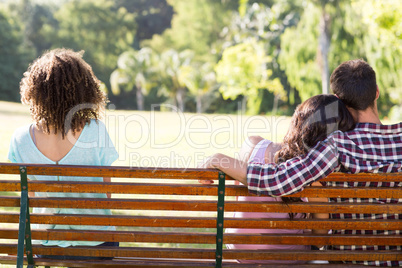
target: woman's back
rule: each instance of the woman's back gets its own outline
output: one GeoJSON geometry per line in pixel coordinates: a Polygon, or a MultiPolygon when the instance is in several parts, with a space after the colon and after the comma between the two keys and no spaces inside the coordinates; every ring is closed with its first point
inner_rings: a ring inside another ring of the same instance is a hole
{"type": "Polygon", "coordinates": [[[42,132],[39,136],[36,131],[32,136],[32,125],[24,126],[16,130],[11,142],[9,156],[11,161],[17,160],[26,163],[58,164],[69,165],[94,165],[96,166],[103,165],[107,166],[117,159],[118,155],[103,123],[97,120],[91,120],[90,124],[86,124],[82,130],[74,135],[67,135],[64,140],[58,142],[59,138],[42,132]]]}
{"type": "Polygon", "coordinates": [[[52,161],[57,162],[61,160],[71,151],[82,132],[82,130],[73,134],[70,130],[64,139],[60,133],[55,134],[51,133],[45,133],[42,128],[32,124],[30,128],[30,135],[32,140],[39,151],[47,158],[52,161]]]}
{"type": "MultiPolygon", "coordinates": [[[[16,130],[12,138],[10,146],[9,157],[10,161],[17,163],[61,164],[64,165],[83,165],[108,166],[119,157],[106,131],[104,124],[100,121],[92,120],[90,124],[85,126],[78,136],[70,136],[70,138],[77,137],[77,140],[68,139],[68,135],[60,144],[57,144],[57,138],[48,134],[39,135],[39,141],[36,132],[32,136],[32,125],[27,125],[16,130]],[[34,144],[40,142],[41,146],[39,148],[34,144]],[[59,154],[58,149],[64,150],[59,154]]],[[[90,214],[111,215],[111,211],[106,209],[74,209],[52,208],[34,208],[32,213],[73,214],[90,214]]],[[[84,181],[103,182],[103,177],[78,177],[56,176],[36,176],[28,175],[29,180],[58,181],[84,181]]],[[[67,198],[71,197],[90,198],[106,198],[106,194],[102,193],[59,193],[37,192],[34,196],[45,198],[50,197],[67,198]]],[[[50,240],[46,241],[42,241],[42,245],[56,245],[61,247],[83,245],[97,245],[102,242],[85,242],[55,241],[50,240]]],[[[88,229],[86,226],[67,225],[46,225],[40,227],[47,229],[88,229]]],[[[106,226],[91,226],[89,229],[114,230],[116,227],[106,226]]],[[[37,225],[32,225],[33,229],[41,228],[37,225]]]]}

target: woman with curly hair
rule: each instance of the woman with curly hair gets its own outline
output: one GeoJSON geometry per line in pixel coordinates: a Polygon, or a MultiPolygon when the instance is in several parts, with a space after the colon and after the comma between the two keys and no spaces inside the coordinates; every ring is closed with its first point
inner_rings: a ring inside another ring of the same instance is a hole
{"type": "MultiPolygon", "coordinates": [[[[324,140],[331,133],[337,130],[348,131],[354,128],[354,123],[353,118],[343,103],[334,95],[326,95],[322,94],[310,98],[297,107],[295,112],[292,117],[289,129],[282,143],[276,144],[269,140],[256,136],[250,137],[243,145],[239,153],[241,160],[247,162],[270,163],[280,163],[292,158],[306,154],[310,148],[312,148],[320,141],[324,140]]],[[[317,198],[309,198],[279,197],[261,197],[246,196],[242,197],[237,197],[237,201],[280,202],[286,203],[297,202],[327,202],[327,199],[317,198]]],[[[240,218],[283,218],[298,219],[308,217],[303,213],[268,213],[236,212],[233,217],[240,218]]],[[[231,249],[245,249],[306,250],[310,249],[310,246],[298,245],[265,245],[227,244],[226,246],[231,249]]],[[[304,230],[272,229],[236,229],[232,228],[225,231],[231,233],[266,233],[293,234],[302,233],[304,230]]],[[[233,159],[225,155],[217,154],[209,159],[203,166],[207,168],[215,168],[222,169],[223,163],[228,163],[227,159],[233,159]]],[[[247,260],[237,260],[242,263],[251,263],[256,264],[260,263],[293,264],[306,263],[302,261],[279,261],[271,260],[267,261],[247,260]]],[[[313,217],[318,218],[327,218],[329,214],[314,214],[313,217]]],[[[320,233],[327,233],[327,230],[313,230],[313,232],[320,233]]],[[[202,183],[212,183],[209,181],[199,181],[202,183]]],[[[317,181],[314,186],[320,186],[317,181]]]]}
{"type": "MultiPolygon", "coordinates": [[[[100,82],[94,74],[91,67],[82,58],[83,53],[65,49],[55,49],[46,53],[32,63],[24,74],[20,84],[21,102],[30,106],[33,123],[16,130],[12,138],[8,157],[11,162],[20,163],[109,166],[118,158],[118,154],[109,137],[104,124],[99,120],[106,104],[106,96],[100,89],[100,82]]],[[[111,215],[111,211],[107,209],[86,209],[34,208],[33,213],[70,214],[92,214],[111,215]]],[[[113,243],[98,241],[64,241],[44,240],[41,245],[66,247],[71,246],[118,246],[118,243],[113,243]]],[[[39,176],[28,175],[29,180],[56,181],[79,181],[108,182],[111,178],[91,177],[39,176]]],[[[113,226],[45,225],[32,225],[33,229],[69,229],[102,230],[116,230],[113,226]]],[[[111,197],[101,193],[57,193],[35,192],[36,197],[61,197],[102,198],[111,197]]],[[[77,259],[86,257],[70,256],[45,256],[51,258],[65,259],[70,258],[77,259]]]]}

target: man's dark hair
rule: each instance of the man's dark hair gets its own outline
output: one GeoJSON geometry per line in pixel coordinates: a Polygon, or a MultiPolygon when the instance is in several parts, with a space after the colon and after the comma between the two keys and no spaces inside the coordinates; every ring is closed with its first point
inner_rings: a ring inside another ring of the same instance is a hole
{"type": "Polygon", "coordinates": [[[373,107],[376,96],[377,85],[375,72],[369,64],[362,60],[357,59],[344,62],[335,69],[330,78],[330,86],[334,94],[335,94],[343,101],[345,105],[356,110],[365,110],[369,107],[373,107]]]}

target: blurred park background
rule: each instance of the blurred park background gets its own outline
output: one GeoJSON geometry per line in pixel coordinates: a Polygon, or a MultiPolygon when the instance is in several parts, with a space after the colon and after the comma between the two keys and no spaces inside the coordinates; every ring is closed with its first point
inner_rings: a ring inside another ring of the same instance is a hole
{"type": "Polygon", "coordinates": [[[175,0],[0,0],[0,100],[19,102],[19,82],[28,65],[46,50],[61,47],[85,51],[84,59],[91,64],[95,73],[102,82],[112,104],[118,109],[150,111],[153,104],[169,104],[189,113],[235,114],[240,108],[249,115],[291,115],[296,105],[309,97],[324,92],[329,92],[329,75],[343,61],[358,58],[364,59],[375,69],[381,93],[379,104],[381,117],[396,122],[402,121],[402,1],[396,0],[175,0]]]}

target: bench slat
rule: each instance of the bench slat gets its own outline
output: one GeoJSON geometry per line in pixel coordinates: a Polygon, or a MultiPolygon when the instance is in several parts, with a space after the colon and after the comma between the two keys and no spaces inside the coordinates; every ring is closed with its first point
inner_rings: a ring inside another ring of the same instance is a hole
{"type": "MultiPolygon", "coordinates": [[[[336,187],[322,187],[310,186],[312,187],[307,187],[301,192],[286,196],[291,197],[336,197],[347,198],[351,197],[356,198],[393,198],[395,199],[402,198],[402,189],[385,187],[379,188],[357,187],[352,188],[336,187]]],[[[243,186],[232,185],[230,186],[226,186],[225,195],[228,196],[254,196],[249,194],[247,188],[243,186]]]]}
{"type": "MultiPolygon", "coordinates": [[[[30,207],[67,208],[108,209],[141,210],[167,210],[190,211],[216,211],[217,201],[174,200],[124,199],[88,199],[48,198],[32,197],[30,200],[30,207]]],[[[330,210],[333,213],[362,213],[377,214],[375,213],[394,214],[401,213],[402,209],[402,204],[351,203],[293,203],[285,204],[281,202],[270,202],[269,204],[260,202],[251,202],[225,201],[225,211],[230,212],[272,212],[293,213],[297,212],[302,213],[326,213],[330,210]]],[[[20,207],[20,197],[0,197],[0,207],[20,207]]]]}
{"type": "Polygon", "coordinates": [[[364,236],[352,235],[334,235],[330,234],[326,235],[310,234],[293,234],[295,235],[287,234],[244,234],[226,233],[224,239],[225,244],[274,244],[297,245],[400,245],[402,242],[402,237],[397,235],[390,236],[384,235],[368,235],[364,236]]]}
{"type": "MultiPolygon", "coordinates": [[[[44,259],[38,259],[35,260],[37,265],[46,266],[63,266],[63,265],[71,267],[89,267],[93,268],[104,267],[144,267],[151,268],[170,267],[183,267],[181,268],[190,267],[188,268],[197,267],[215,267],[215,263],[208,260],[187,261],[189,260],[171,261],[164,260],[158,261],[152,259],[130,258],[116,258],[111,261],[65,261],[61,262],[56,260],[44,259]]],[[[240,267],[255,268],[256,264],[251,264],[237,263],[233,260],[223,260],[223,264],[222,267],[240,267]]],[[[325,267],[332,268],[367,268],[367,266],[355,264],[325,264],[325,267]]],[[[290,265],[274,264],[260,264],[256,267],[279,268],[288,268],[290,265]]],[[[16,258],[5,256],[0,256],[1,263],[15,264],[16,258]]],[[[322,267],[322,264],[298,264],[297,268],[317,268],[322,267]]],[[[24,264],[28,264],[25,261],[24,264]]]]}
{"type": "MultiPolygon", "coordinates": [[[[215,201],[176,200],[160,200],[138,199],[98,199],[94,198],[90,199],[86,199],[74,198],[74,200],[66,198],[47,198],[33,197],[29,199],[31,207],[63,208],[111,209],[136,210],[167,210],[190,211],[217,211],[217,202],[215,201]]],[[[0,197],[0,206],[5,207],[19,207],[20,203],[20,197],[0,197]]]]}
{"type": "MultiPolygon", "coordinates": [[[[88,182],[46,181],[29,181],[29,190],[33,192],[54,192],[77,193],[104,193],[109,192],[117,194],[144,194],[177,195],[207,195],[216,196],[217,192],[217,185],[206,186],[201,184],[195,185],[169,184],[136,183],[115,183],[93,182],[88,182]]],[[[16,181],[13,182],[9,181],[0,181],[1,186],[0,191],[20,191],[20,184],[16,181]]]]}
{"type": "MultiPolygon", "coordinates": [[[[100,177],[111,177],[134,178],[163,178],[186,179],[202,178],[205,179],[217,179],[219,171],[214,169],[201,169],[189,168],[185,169],[177,168],[150,168],[114,166],[115,167],[105,166],[106,167],[97,166],[60,165],[59,166],[40,164],[24,164],[27,168],[27,174],[63,176],[100,177]]],[[[1,163],[0,168],[0,174],[20,174],[19,164],[9,163],[1,163]]]]}
{"type": "Polygon", "coordinates": [[[321,181],[329,181],[350,182],[374,182],[378,181],[383,182],[401,182],[402,180],[402,174],[400,173],[366,173],[350,174],[338,172],[336,172],[331,174],[327,177],[320,180],[321,181]]]}
{"type": "MultiPolygon", "coordinates": [[[[70,247],[66,248],[54,247],[46,247],[38,245],[33,245],[33,252],[36,254],[63,255],[68,256],[78,256],[131,257],[154,258],[175,258],[198,259],[215,259],[215,249],[200,249],[170,248],[126,248],[122,247],[118,248],[108,247],[70,247]]],[[[328,260],[332,261],[345,260],[398,260],[402,258],[402,253],[398,251],[341,251],[329,250],[325,251],[295,250],[290,252],[278,250],[225,250],[224,248],[223,253],[227,259],[260,260],[258,259],[281,260],[328,260]]],[[[10,254],[15,254],[17,249],[16,245],[0,244],[0,251],[10,254]]]]}
{"type": "MultiPolygon", "coordinates": [[[[76,230],[72,231],[66,230],[56,230],[34,229],[32,232],[32,239],[37,240],[58,240],[81,241],[98,241],[100,240],[110,242],[136,242],[159,243],[179,243],[202,244],[216,244],[216,233],[176,232],[149,232],[127,231],[112,231],[76,230]]],[[[18,229],[2,229],[0,232],[0,239],[14,239],[18,238],[18,229]]]]}
{"type": "Polygon", "coordinates": [[[402,220],[362,220],[362,221],[354,219],[347,220],[341,219],[301,219],[295,219],[291,221],[284,219],[258,219],[236,218],[225,218],[225,228],[238,228],[273,229],[343,229],[346,225],[351,230],[399,230],[402,224],[402,220]]]}
{"type": "MultiPolygon", "coordinates": [[[[53,247],[37,245],[33,245],[33,250],[34,254],[40,254],[74,256],[93,256],[114,257],[112,256],[121,257],[131,257],[154,258],[175,258],[198,259],[215,259],[215,249],[204,249],[182,248],[161,248],[157,247],[153,248],[149,247],[145,248],[146,247],[118,247],[120,248],[112,247],[86,247],[82,246],[62,248],[60,247],[53,247]]],[[[9,254],[17,254],[17,245],[4,244],[0,244],[0,251],[9,254]]]]}
{"type": "MultiPolygon", "coordinates": [[[[170,267],[180,267],[184,268],[201,267],[215,267],[215,260],[203,260],[191,261],[182,259],[169,261],[170,260],[161,260],[138,258],[116,258],[112,260],[87,260],[83,261],[77,260],[62,260],[64,261],[50,259],[36,258],[35,260],[35,264],[41,266],[45,266],[58,267],[62,266],[75,267],[85,267],[89,268],[110,267],[114,268],[117,267],[144,267],[151,268],[170,267]]],[[[0,256],[0,263],[9,264],[16,264],[16,257],[10,256],[0,256]]],[[[26,259],[24,259],[24,264],[27,265],[26,259]]],[[[235,264],[232,261],[231,264],[235,264]]],[[[352,267],[356,268],[356,266],[352,267]]]]}
{"type": "Polygon", "coordinates": [[[401,213],[402,209],[402,204],[387,204],[365,203],[319,203],[309,202],[291,203],[285,204],[281,202],[270,202],[269,204],[261,202],[251,202],[227,201],[225,204],[225,211],[232,212],[275,212],[292,213],[296,212],[301,213],[328,213],[329,210],[333,213],[363,213],[374,214],[378,213],[385,214],[394,214],[401,213]]]}
{"type": "MultiPolygon", "coordinates": [[[[188,185],[178,184],[127,183],[79,182],[68,182],[64,181],[60,182],[50,181],[31,181],[29,184],[29,190],[33,192],[56,192],[79,193],[105,193],[107,192],[121,194],[138,194],[181,195],[209,195],[216,196],[217,189],[217,185],[186,184],[188,185]]],[[[394,188],[372,188],[358,187],[354,188],[332,187],[307,187],[302,192],[290,195],[294,197],[339,197],[346,198],[350,197],[361,198],[393,198],[395,199],[402,198],[402,189],[394,188]]],[[[236,196],[249,195],[247,188],[243,186],[230,185],[226,187],[225,196],[236,196]]],[[[16,181],[0,181],[0,191],[20,191],[20,184],[16,181]]]]}
{"type": "MultiPolygon", "coordinates": [[[[97,241],[101,240],[111,242],[135,242],[158,243],[182,243],[205,244],[213,244],[217,241],[215,233],[157,232],[108,231],[84,231],[76,230],[72,231],[66,230],[32,230],[32,239],[37,240],[56,240],[89,241],[97,241]]],[[[298,245],[311,245],[315,244],[336,245],[400,245],[402,242],[402,237],[397,235],[388,236],[384,235],[368,235],[364,236],[350,235],[328,235],[306,234],[246,234],[226,233],[224,239],[224,243],[229,244],[275,244],[298,245]]],[[[0,231],[0,239],[14,239],[18,238],[18,229],[5,229],[0,231]]]]}
{"type": "MultiPolygon", "coordinates": [[[[82,176],[113,177],[136,178],[163,178],[188,179],[200,178],[217,180],[218,176],[218,171],[213,169],[208,170],[204,169],[189,168],[184,170],[179,168],[159,168],[124,167],[120,166],[106,167],[84,166],[76,165],[66,165],[60,166],[37,164],[24,164],[27,168],[28,174],[49,175],[82,176]]],[[[325,178],[321,181],[365,181],[402,182],[402,174],[396,173],[370,173],[352,174],[354,175],[343,173],[334,173],[325,178]]],[[[1,163],[0,168],[0,174],[20,174],[19,168],[20,164],[8,163],[1,163]]],[[[227,179],[231,179],[229,176],[227,179]]]]}
{"type": "MultiPolygon", "coordinates": [[[[96,268],[101,267],[113,267],[111,268],[120,267],[145,267],[149,268],[172,267],[187,267],[191,268],[196,267],[215,267],[215,261],[207,259],[188,260],[182,259],[172,259],[174,260],[164,259],[158,260],[151,258],[123,258],[114,258],[113,261],[81,261],[77,266],[77,263],[69,261],[63,262],[61,264],[68,265],[72,267],[92,267],[96,268]],[[69,264],[73,264],[72,266],[69,264]]],[[[52,263],[53,266],[56,266],[56,263],[52,263]]],[[[40,258],[38,261],[41,262],[40,258]]]]}
{"type": "MultiPolygon", "coordinates": [[[[31,224],[50,224],[73,225],[87,225],[110,226],[122,226],[145,227],[167,227],[200,228],[216,228],[216,218],[210,217],[158,217],[136,216],[105,215],[81,215],[77,217],[72,214],[30,214],[31,224]]],[[[19,223],[19,214],[13,213],[0,213],[0,222],[11,223],[19,223]]]]}
{"type": "MultiPolygon", "coordinates": [[[[215,267],[215,262],[208,260],[197,260],[196,262],[182,259],[178,263],[178,260],[162,260],[158,261],[154,259],[134,258],[115,258],[111,260],[98,261],[94,260],[90,261],[81,261],[77,260],[71,261],[66,260],[62,262],[60,261],[48,259],[41,259],[39,258],[35,260],[36,265],[47,266],[63,266],[63,265],[71,267],[89,267],[93,268],[104,267],[144,267],[151,268],[170,267],[181,267],[183,268],[187,267],[191,268],[194,267],[215,267]]],[[[237,263],[233,260],[223,260],[223,267],[240,267],[255,268],[256,264],[251,264],[237,263]]],[[[325,264],[325,267],[332,268],[367,268],[367,266],[355,264],[325,264]]],[[[12,264],[16,264],[16,258],[9,256],[0,256],[0,263],[12,264]]],[[[272,264],[259,264],[258,267],[281,268],[288,268],[290,265],[272,264]]],[[[298,264],[297,268],[317,268],[322,267],[322,264],[298,264]]],[[[24,264],[27,264],[26,259],[24,264]]]]}
{"type": "MultiPolygon", "coordinates": [[[[117,226],[150,227],[171,227],[194,228],[216,228],[216,219],[209,217],[183,217],[137,216],[103,215],[81,215],[77,217],[72,214],[31,214],[31,223],[38,224],[86,225],[117,226]]],[[[284,219],[269,219],[225,218],[225,228],[244,228],[244,227],[256,229],[341,229],[347,226],[352,230],[399,230],[402,223],[402,220],[361,220],[353,219],[349,220],[339,219],[295,219],[291,221],[284,219]]],[[[0,222],[11,223],[19,223],[19,214],[13,213],[0,213],[0,222]]]]}
{"type": "Polygon", "coordinates": [[[400,260],[402,257],[402,253],[398,251],[357,251],[341,251],[337,250],[315,251],[307,250],[309,251],[302,251],[296,250],[292,251],[270,250],[224,250],[224,254],[227,259],[233,259],[256,260],[264,258],[264,259],[277,260],[323,260],[334,261],[347,260],[351,261],[354,260],[358,261],[373,260],[400,260]]]}

